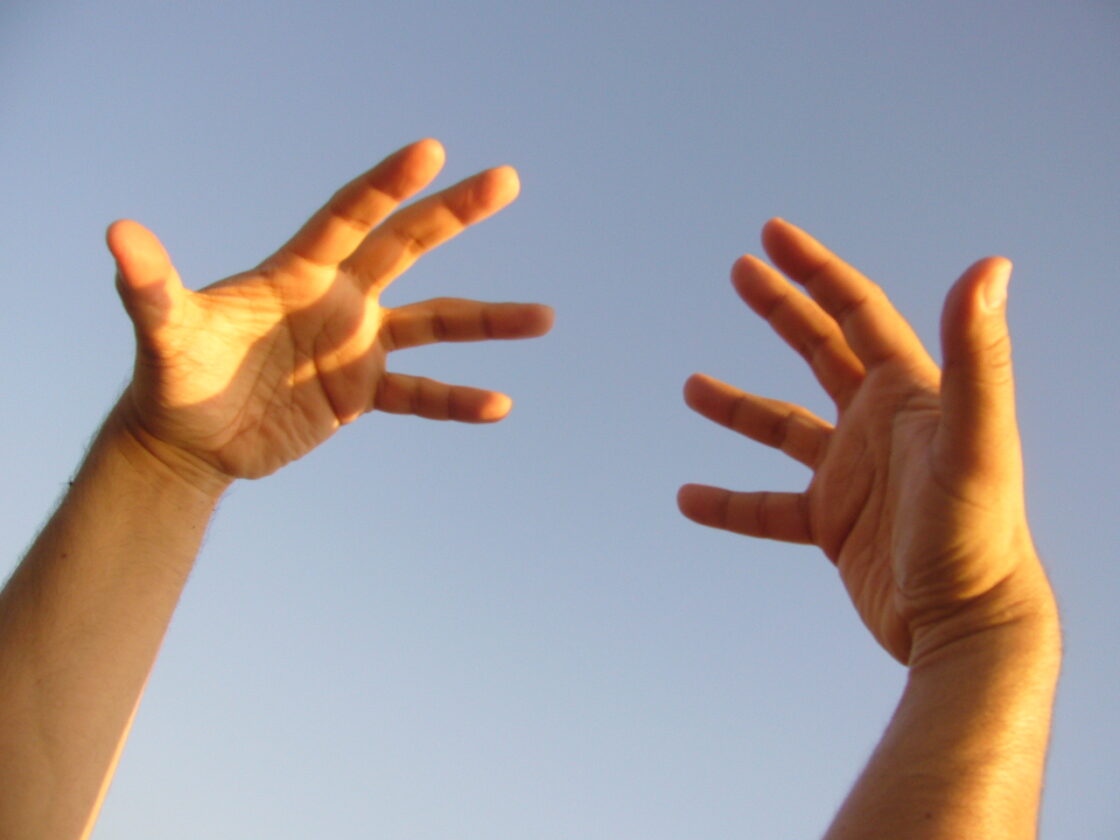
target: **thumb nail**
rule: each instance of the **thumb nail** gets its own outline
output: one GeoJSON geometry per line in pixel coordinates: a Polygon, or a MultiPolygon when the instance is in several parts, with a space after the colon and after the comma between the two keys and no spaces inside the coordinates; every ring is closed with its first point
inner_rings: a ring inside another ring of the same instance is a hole
{"type": "Polygon", "coordinates": [[[986,281],[982,292],[984,305],[990,311],[1000,310],[1006,302],[1008,285],[1011,277],[1011,263],[1002,260],[1000,265],[992,270],[986,281]]]}

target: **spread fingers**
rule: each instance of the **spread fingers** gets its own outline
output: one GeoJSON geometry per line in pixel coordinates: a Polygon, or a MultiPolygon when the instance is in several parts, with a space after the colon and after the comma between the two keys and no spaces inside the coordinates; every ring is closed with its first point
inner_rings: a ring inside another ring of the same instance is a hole
{"type": "Polygon", "coordinates": [[[774,269],[753,256],[744,256],[733,265],[732,281],[740,297],[760,316],[765,319],[775,332],[808,363],[818,381],[838,406],[844,408],[864,379],[864,366],[849,346],[837,322],[815,302],[791,284],[774,269]]]}
{"type": "Polygon", "coordinates": [[[446,157],[443,148],[437,141],[428,139],[412,144],[396,152],[368,171],[340,188],[326,204],[316,212],[279,252],[279,259],[297,257],[319,267],[335,266],[350,255],[374,228],[396,209],[400,202],[420,191],[437,175],[446,157]]]}
{"type": "Polygon", "coordinates": [[[498,167],[477,174],[455,185],[400,209],[371,232],[344,263],[371,291],[379,292],[409,268],[419,257],[503,208],[517,197],[520,186],[516,171],[509,167],[498,167]]]}

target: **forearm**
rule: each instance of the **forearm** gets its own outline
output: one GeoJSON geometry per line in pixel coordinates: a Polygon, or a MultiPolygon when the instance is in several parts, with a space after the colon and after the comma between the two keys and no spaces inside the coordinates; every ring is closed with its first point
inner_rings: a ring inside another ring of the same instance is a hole
{"type": "Polygon", "coordinates": [[[0,833],[6,838],[78,838],[88,833],[154,660],[221,490],[217,484],[205,488],[184,480],[129,434],[118,408],[108,419],[61,504],[0,595],[0,801],[0,833]]]}
{"type": "Polygon", "coordinates": [[[826,840],[851,840],[883,837],[930,840],[982,837],[986,840],[1025,840],[1035,836],[1052,707],[1060,660],[1060,643],[1056,612],[1049,612],[1035,620],[999,627],[950,646],[913,668],[897,712],[865,770],[826,835],[826,840]]]}

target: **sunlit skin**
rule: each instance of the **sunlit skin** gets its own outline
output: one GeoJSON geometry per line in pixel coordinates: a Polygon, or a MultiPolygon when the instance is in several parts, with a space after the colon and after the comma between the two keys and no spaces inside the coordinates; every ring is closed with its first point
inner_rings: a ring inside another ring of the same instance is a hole
{"type": "Polygon", "coordinates": [[[429,343],[526,338],[547,333],[553,314],[545,305],[440,299],[384,308],[379,297],[418,257],[506,206],[518,194],[518,177],[508,166],[486,171],[398,209],[402,202],[425,188],[441,168],[445,153],[437,142],[428,139],[406,147],[340,190],[295,236],[258,266],[195,292],[186,290],[158,238],[135,221],[112,224],[106,238],[117,263],[117,288],[136,329],[137,353],[133,379],[97,435],[61,503],[0,594],[0,834],[5,838],[83,838],[91,832],[148,676],[218,500],[233,479],[265,476],[316,447],[345,424],[373,410],[468,422],[493,422],[507,415],[512,403],[504,394],[387,371],[389,353],[429,343]]]}
{"type": "Polygon", "coordinates": [[[826,840],[955,840],[962,837],[1019,840],[1035,837],[1053,698],[1060,664],[1060,635],[1054,598],[1031,540],[1024,511],[1021,461],[1015,415],[1005,303],[1011,264],[1000,258],[984,259],[969,268],[948,293],[942,319],[943,370],[939,369],[880,289],[796,227],[775,219],[763,228],[763,245],[777,269],[750,255],[737,261],[731,275],[737,292],[808,364],[837,407],[834,425],[798,406],[757,396],[699,374],[685,384],[685,402],[702,415],[787,454],[813,471],[804,492],[740,492],[700,485],[682,486],[678,502],[684,514],[703,524],[757,537],[817,544],[835,564],[857,610],[879,643],[910,670],[900,703],[870,760],[825,835],[826,840]]]}
{"type": "MultiPolygon", "coordinates": [[[[108,232],[122,298],[135,326],[138,350],[133,380],[97,436],[64,499],[0,594],[0,833],[17,837],[82,838],[92,827],[155,657],[220,495],[235,478],[265,476],[314,448],[342,426],[373,410],[471,422],[497,421],[511,409],[505,395],[387,371],[389,353],[433,342],[525,338],[548,332],[553,313],[542,305],[438,299],[391,308],[380,305],[380,293],[420,256],[508,204],[518,193],[517,175],[507,167],[489,170],[398,210],[398,205],[431,182],[444,161],[440,145],[428,139],[405,148],[339,191],[286,245],[255,268],[194,292],[186,290],[156,236],[133,221],[116,222],[108,232]]],[[[750,256],[734,265],[733,282],[739,293],[809,364],[838,409],[833,425],[794,405],[755,396],[698,374],[685,385],[686,401],[702,415],[788,454],[810,468],[813,478],[802,493],[739,492],[691,484],[680,489],[680,509],[701,523],[754,536],[817,544],[834,561],[858,611],[879,642],[910,669],[906,689],[882,740],[825,837],[829,840],[874,838],[1023,840],[1033,836],[1060,651],[1056,608],[1027,528],[1004,306],[1010,264],[997,257],[968,269],[946,298],[942,331],[944,370],[940,371],[880,290],[801,231],[776,219],[764,228],[763,243],[777,270],[750,256]]]]}
{"type": "Polygon", "coordinates": [[[945,376],[880,289],[795,226],[773,219],[763,230],[763,245],[779,271],[751,255],[733,265],[732,283],[743,300],[804,358],[837,408],[835,426],[801,407],[747,393],[698,373],[685,384],[685,402],[700,414],[789,455],[813,470],[805,492],[738,492],[697,485],[683,486],[678,497],[682,512],[699,522],[753,536],[816,544],[834,562],[861,617],[883,647],[903,663],[913,663],[959,637],[984,630],[990,624],[1030,618],[1053,611],[1052,596],[1031,541],[1023,505],[1022,474],[1007,334],[993,332],[983,315],[986,305],[1002,312],[1011,265],[1002,258],[987,258],[969,268],[947,296],[942,327],[945,376]],[[975,351],[981,345],[988,357],[978,365],[975,351]],[[806,295],[783,277],[782,271],[806,289],[806,295]]]}
{"type": "Polygon", "coordinates": [[[184,288],[164,248],[152,233],[133,221],[112,224],[106,239],[118,265],[118,289],[136,329],[138,350],[135,374],[121,407],[126,425],[157,455],[193,481],[218,482],[263,476],[309,452],[343,425],[372,410],[470,422],[493,422],[507,415],[512,403],[504,394],[386,371],[388,353],[433,342],[528,338],[550,330],[552,310],[537,304],[495,303],[443,298],[389,308],[380,305],[380,294],[420,256],[511,203],[520,189],[516,172],[507,166],[488,170],[397,211],[398,204],[426,187],[443,165],[444,151],[436,141],[424,140],[404,148],[340,190],[294,237],[257,267],[192,293],[184,288]]]}

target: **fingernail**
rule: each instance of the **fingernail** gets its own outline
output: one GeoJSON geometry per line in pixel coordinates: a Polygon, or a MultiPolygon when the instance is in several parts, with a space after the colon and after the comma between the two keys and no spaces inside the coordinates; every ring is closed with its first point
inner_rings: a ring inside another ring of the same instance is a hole
{"type": "Polygon", "coordinates": [[[1008,262],[1002,261],[999,267],[992,271],[985,284],[983,291],[983,302],[989,311],[1000,310],[1004,305],[1007,298],[1007,291],[1011,275],[1012,265],[1008,262]]]}

